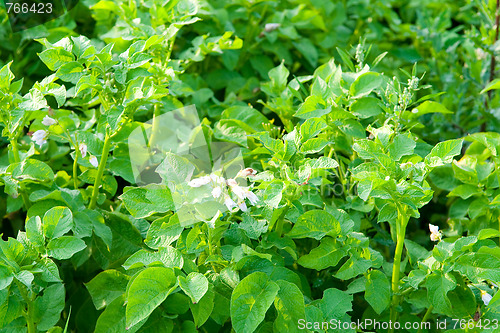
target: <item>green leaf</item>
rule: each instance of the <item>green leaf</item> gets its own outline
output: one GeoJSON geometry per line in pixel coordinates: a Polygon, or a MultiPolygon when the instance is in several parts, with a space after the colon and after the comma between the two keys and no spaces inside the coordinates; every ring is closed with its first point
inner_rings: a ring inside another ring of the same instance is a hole
{"type": "Polygon", "coordinates": [[[339,221],[337,220],[330,214],[325,211],[319,210],[311,210],[300,216],[290,232],[286,235],[293,238],[314,238],[319,240],[326,235],[329,235],[335,237],[341,234],[341,227],[339,221]]]}
{"type": "Polygon", "coordinates": [[[343,319],[346,313],[352,310],[352,306],[353,296],[346,293],[340,290],[333,288],[331,288],[324,291],[322,300],[319,303],[319,309],[323,312],[324,318],[328,321],[335,319],[339,320],[343,319]]]}
{"type": "Polygon", "coordinates": [[[383,77],[379,74],[374,72],[366,72],[368,73],[361,74],[352,84],[349,91],[353,98],[360,98],[365,96],[369,94],[374,90],[378,88],[382,85],[383,81],[383,77]]]}
{"type": "Polygon", "coordinates": [[[443,314],[449,314],[452,310],[452,305],[447,295],[447,293],[455,288],[457,284],[455,279],[452,274],[447,273],[443,274],[443,272],[439,271],[435,271],[428,275],[427,277],[425,285],[427,288],[427,294],[429,302],[433,305],[436,311],[443,314]]]}
{"type": "Polygon", "coordinates": [[[372,270],[366,274],[367,283],[366,281],[365,299],[372,307],[379,315],[389,306],[390,302],[391,291],[391,287],[390,283],[385,274],[378,270],[372,270]]]}
{"type": "Polygon", "coordinates": [[[157,213],[164,213],[174,209],[175,208],[169,188],[165,185],[149,184],[144,187],[125,187],[124,192],[119,198],[123,201],[125,206],[132,216],[139,218],[144,218],[157,213]]]}
{"type": "Polygon", "coordinates": [[[72,51],[75,56],[80,59],[81,58],[85,59],[86,58],[93,56],[96,52],[94,45],[93,47],[90,40],[86,37],[82,35],[81,35],[77,37],[70,37],[73,43],[73,46],[72,51]]]}
{"type": "Polygon", "coordinates": [[[480,187],[469,184],[463,184],[458,186],[449,193],[448,196],[453,197],[453,196],[457,196],[465,200],[472,196],[477,194],[481,194],[482,192],[481,188],[478,188],[480,187]]]}
{"type": "Polygon", "coordinates": [[[307,160],[305,161],[305,165],[307,165],[312,169],[310,170],[321,169],[330,169],[337,168],[339,165],[337,161],[331,158],[325,156],[321,156],[320,158],[307,160]]]}
{"type": "Polygon", "coordinates": [[[43,63],[52,71],[56,71],[58,68],[67,63],[74,61],[74,57],[72,53],[61,48],[52,48],[44,51],[38,54],[43,63]]]}
{"type": "Polygon", "coordinates": [[[214,305],[210,318],[220,325],[222,325],[229,319],[230,315],[230,293],[220,293],[217,291],[215,291],[215,296],[213,301],[214,305]]]}
{"type": "Polygon", "coordinates": [[[34,278],[34,274],[32,272],[25,270],[21,270],[21,271],[14,273],[14,277],[19,281],[25,285],[29,289],[31,289],[34,278]]]}
{"type": "Polygon", "coordinates": [[[164,159],[161,164],[157,167],[156,171],[162,178],[166,182],[173,182],[179,184],[186,183],[190,180],[192,176],[194,171],[194,167],[187,159],[177,155],[170,152],[167,152],[164,159]]]}
{"type": "Polygon", "coordinates": [[[280,65],[270,70],[268,74],[271,81],[272,86],[274,87],[275,91],[280,91],[284,90],[286,86],[289,73],[288,69],[284,66],[284,61],[282,61],[280,65]]]}
{"type": "Polygon", "coordinates": [[[396,161],[400,161],[401,157],[408,155],[412,155],[416,146],[416,142],[408,135],[402,134],[398,134],[394,139],[392,143],[388,146],[388,150],[390,157],[396,161]]]}
{"type": "Polygon", "coordinates": [[[322,130],[328,126],[322,118],[308,118],[300,127],[300,129],[301,141],[304,142],[310,139],[315,137],[317,134],[321,133],[322,130]]]}
{"type": "Polygon", "coordinates": [[[127,259],[123,265],[124,268],[128,270],[128,269],[145,266],[148,266],[156,262],[161,263],[166,267],[171,268],[176,268],[182,269],[184,260],[180,251],[170,246],[166,247],[160,248],[156,252],[152,252],[145,250],[140,250],[136,252],[127,259]]]}
{"type": "Polygon", "coordinates": [[[42,221],[39,216],[32,216],[32,217],[27,220],[29,221],[26,221],[26,235],[32,244],[36,247],[40,247],[40,248],[45,246],[45,241],[44,237],[42,221]]]}
{"type": "Polygon", "coordinates": [[[405,239],[404,244],[407,250],[408,255],[410,259],[410,262],[416,264],[418,260],[422,259],[426,259],[429,256],[430,252],[422,246],[415,242],[410,240],[411,239],[405,239]]]}
{"type": "Polygon", "coordinates": [[[126,327],[126,317],[125,296],[123,295],[113,300],[109,305],[108,304],[97,320],[95,332],[117,333],[121,333],[125,332],[130,333],[134,333],[138,331],[145,322],[146,322],[147,318],[140,321],[132,327],[126,327]]]}
{"type": "Polygon", "coordinates": [[[206,293],[208,289],[209,283],[207,279],[203,274],[196,272],[190,272],[187,277],[180,276],[178,277],[179,283],[180,288],[186,293],[186,295],[190,297],[193,303],[198,303],[200,300],[206,293]]]}
{"type": "Polygon", "coordinates": [[[495,90],[500,89],[500,79],[494,79],[482,90],[481,90],[480,94],[482,94],[491,90],[495,90]]]}
{"type": "Polygon", "coordinates": [[[353,63],[352,63],[350,55],[345,51],[337,47],[336,49],[345,65],[353,72],[355,72],[355,68],[353,63]]]}
{"type": "Polygon", "coordinates": [[[191,302],[189,298],[185,295],[181,293],[176,292],[168,296],[164,302],[163,303],[164,308],[166,313],[173,314],[182,314],[186,313],[189,309],[189,305],[191,302]]]}
{"type": "Polygon", "coordinates": [[[48,282],[61,282],[61,279],[59,275],[59,271],[57,265],[49,258],[44,258],[38,262],[35,266],[35,269],[40,269],[41,271],[41,277],[43,281],[48,282]]]}
{"type": "Polygon", "coordinates": [[[452,112],[446,108],[446,107],[439,103],[431,101],[425,101],[425,102],[419,105],[418,108],[413,109],[410,115],[411,118],[415,118],[425,114],[432,113],[450,114],[454,113],[452,112]]]}
{"type": "Polygon", "coordinates": [[[370,97],[365,97],[356,100],[352,103],[350,107],[350,111],[355,115],[360,118],[367,118],[378,115],[378,114],[382,113],[382,109],[379,104],[380,100],[376,98],[370,97]]]}
{"type": "Polygon", "coordinates": [[[461,139],[455,139],[438,143],[425,158],[425,163],[430,167],[434,167],[446,164],[451,163],[453,159],[453,157],[461,153],[461,151],[463,140],[461,139]]]}
{"type": "MultiPolygon", "coordinates": [[[[2,298],[4,299],[0,307],[0,323],[5,324],[9,323],[20,316],[21,316],[24,306],[15,295],[8,295],[7,290],[2,298]]],[[[11,333],[16,333],[20,331],[14,331],[11,333]]]]}
{"type": "Polygon", "coordinates": [[[500,259],[496,256],[499,254],[488,253],[485,247],[483,247],[476,253],[468,253],[461,256],[458,261],[456,269],[466,276],[472,281],[480,281],[485,279],[491,281],[500,281],[500,259]]]}
{"type": "Polygon", "coordinates": [[[230,309],[231,315],[232,325],[236,333],[253,333],[263,320],[268,309],[272,304],[279,290],[279,286],[275,282],[271,281],[268,275],[262,272],[255,272],[244,278],[236,287],[233,291],[231,298],[231,305],[230,309]]]}
{"type": "Polygon", "coordinates": [[[59,283],[45,288],[42,296],[37,297],[34,303],[34,311],[33,318],[37,325],[37,329],[41,331],[45,331],[51,328],[59,321],[61,313],[65,306],[65,290],[63,284],[59,283]]]}
{"type": "Polygon", "coordinates": [[[145,319],[166,299],[168,295],[174,291],[177,286],[175,274],[173,268],[155,267],[149,267],[139,273],[130,285],[127,294],[126,319],[126,326],[129,328],[134,325],[145,319]]]}
{"type": "Polygon", "coordinates": [[[83,66],[78,62],[74,61],[71,62],[67,63],[66,63],[59,67],[56,73],[56,76],[60,78],[61,80],[72,83],[72,84],[76,84],[84,74],[85,70],[83,66]]]}
{"type": "Polygon", "coordinates": [[[58,238],[70,231],[73,226],[73,218],[71,210],[66,207],[58,206],[52,208],[45,213],[43,219],[43,228],[44,234],[47,239],[53,239],[58,238]]]}
{"type": "Polygon", "coordinates": [[[279,291],[275,298],[274,303],[278,315],[274,323],[274,331],[286,333],[289,332],[302,332],[299,329],[297,324],[300,319],[305,319],[305,309],[304,296],[299,288],[293,283],[282,280],[275,281],[279,287],[279,291]]]}
{"type": "Polygon", "coordinates": [[[307,154],[312,154],[317,153],[323,150],[327,145],[331,143],[331,141],[327,139],[320,137],[322,138],[313,138],[308,140],[301,145],[300,150],[302,153],[307,154]]]}
{"type": "Polygon", "coordinates": [[[265,202],[268,207],[276,209],[279,205],[281,201],[282,197],[282,192],[285,186],[285,184],[280,180],[275,180],[267,186],[262,196],[264,202],[265,202]]]}
{"type": "Polygon", "coordinates": [[[189,306],[195,322],[196,327],[202,326],[210,316],[214,308],[214,301],[215,293],[213,289],[212,285],[209,285],[207,291],[198,303],[190,303],[189,306]]]}
{"type": "Polygon", "coordinates": [[[453,314],[453,318],[457,318],[474,317],[477,308],[474,294],[468,284],[464,282],[464,278],[458,274],[454,274],[457,281],[457,286],[454,290],[450,291],[447,295],[452,305],[453,314]]]}
{"type": "Polygon", "coordinates": [[[248,133],[264,131],[265,129],[263,125],[269,123],[269,120],[260,112],[252,107],[235,105],[225,109],[221,116],[221,119],[237,120],[244,124],[244,128],[248,133]]]}
{"type": "Polygon", "coordinates": [[[22,162],[9,165],[9,170],[12,170],[12,177],[17,180],[22,181],[45,182],[52,182],[54,179],[54,174],[51,168],[45,163],[41,161],[34,159],[27,159],[22,162]]]}
{"type": "Polygon", "coordinates": [[[178,239],[184,229],[180,224],[177,214],[173,214],[175,215],[163,217],[155,220],[150,226],[145,240],[145,244],[152,248],[157,249],[161,247],[165,247],[170,245],[178,239]]]}
{"type": "Polygon", "coordinates": [[[3,290],[7,288],[12,282],[14,277],[12,273],[8,267],[3,265],[0,265],[0,290],[3,290]]]}
{"type": "Polygon", "coordinates": [[[130,277],[116,270],[107,270],[102,272],[97,275],[89,282],[85,284],[88,291],[97,310],[104,308],[114,300],[124,294],[130,277]]]}
{"type": "Polygon", "coordinates": [[[311,95],[306,98],[297,111],[294,115],[295,117],[303,119],[307,119],[311,118],[320,117],[326,114],[329,114],[332,110],[332,106],[327,106],[324,100],[320,97],[315,95],[311,95]]]}
{"type": "Polygon", "coordinates": [[[86,245],[84,241],[80,239],[73,236],[64,236],[51,240],[47,245],[47,251],[48,255],[56,259],[62,260],[71,258],[74,254],[86,248],[86,245]]]}
{"type": "Polygon", "coordinates": [[[320,245],[312,249],[309,254],[300,257],[297,263],[304,267],[311,269],[322,270],[329,267],[333,267],[337,265],[340,260],[348,253],[342,248],[340,243],[333,238],[329,237],[324,237],[321,241],[320,245]]]}
{"type": "Polygon", "coordinates": [[[500,235],[500,231],[495,229],[488,228],[486,229],[481,229],[479,232],[478,236],[478,240],[483,240],[483,239],[499,237],[500,235]]]}
{"type": "Polygon", "coordinates": [[[302,38],[295,42],[292,42],[293,46],[300,52],[311,66],[315,68],[317,66],[318,58],[318,51],[315,45],[309,39],[305,38],[302,38]]]}

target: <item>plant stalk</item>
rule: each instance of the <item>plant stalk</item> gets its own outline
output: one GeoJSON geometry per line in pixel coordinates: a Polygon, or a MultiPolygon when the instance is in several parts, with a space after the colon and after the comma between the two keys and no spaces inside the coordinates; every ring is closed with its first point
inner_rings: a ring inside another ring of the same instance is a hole
{"type": "Polygon", "coordinates": [[[155,104],[152,125],[151,134],[148,146],[149,149],[153,148],[154,144],[155,144],[159,129],[159,125],[160,109],[158,104],[155,104]]]}
{"type": "Polygon", "coordinates": [[[275,232],[279,235],[277,236],[280,237],[282,236],[284,222],[285,216],[289,209],[289,207],[291,204],[292,203],[288,203],[287,206],[286,206],[276,222],[275,232]]]}
{"type": "MultiPolygon", "coordinates": [[[[17,143],[17,137],[14,137],[11,142],[12,146],[12,150],[14,157],[14,161],[17,163],[21,162],[19,153],[19,149],[17,143]]],[[[27,194],[23,191],[20,192],[23,202],[24,206],[26,209],[27,212],[30,207],[30,202],[27,194]]]]}
{"type": "MultiPolygon", "coordinates": [[[[390,314],[390,319],[393,324],[396,321],[398,316],[396,308],[399,304],[400,300],[399,290],[400,276],[400,272],[401,260],[404,242],[405,238],[406,226],[406,222],[407,220],[405,214],[406,210],[398,206],[398,217],[396,225],[396,234],[397,240],[394,261],[393,265],[392,282],[392,298],[390,314]]],[[[394,329],[392,326],[388,333],[393,333],[394,329]]]]}
{"type": "Polygon", "coordinates": [[[20,292],[23,299],[26,303],[27,307],[27,312],[23,312],[23,316],[25,317],[27,324],[27,333],[36,333],[36,326],[32,318],[33,318],[33,303],[29,296],[28,296],[26,291],[26,287],[23,285],[17,280],[15,280],[15,282],[20,292]]]}
{"type": "Polygon", "coordinates": [[[432,304],[427,310],[422,319],[421,324],[417,332],[418,333],[422,333],[422,327],[424,326],[423,323],[425,323],[428,319],[430,316],[433,309],[433,308],[432,304]]]}
{"type": "Polygon", "coordinates": [[[78,189],[78,180],[77,176],[78,164],[77,165],[79,155],[78,152],[78,147],[76,147],[74,163],[73,164],[73,176],[74,188],[75,190],[78,189]]]}
{"type": "Polygon", "coordinates": [[[105,169],[110,148],[111,144],[111,138],[108,133],[106,135],[102,152],[101,160],[99,164],[97,173],[92,194],[91,200],[89,204],[89,209],[94,209],[96,206],[97,199],[99,192],[99,188],[101,184],[101,180],[105,169]]]}

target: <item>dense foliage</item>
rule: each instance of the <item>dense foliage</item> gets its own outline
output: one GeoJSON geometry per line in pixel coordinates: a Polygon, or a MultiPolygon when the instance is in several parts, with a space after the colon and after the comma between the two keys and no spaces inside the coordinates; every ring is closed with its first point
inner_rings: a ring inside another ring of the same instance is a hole
{"type": "Polygon", "coordinates": [[[500,80],[495,78],[498,49],[498,3],[494,1],[354,1],[82,0],[70,12],[52,21],[20,32],[12,32],[5,10],[0,12],[0,126],[2,130],[0,161],[2,236],[0,243],[0,332],[327,332],[498,332],[500,316],[500,133],[500,80]],[[364,327],[365,319],[402,324],[402,329],[364,327]]]}

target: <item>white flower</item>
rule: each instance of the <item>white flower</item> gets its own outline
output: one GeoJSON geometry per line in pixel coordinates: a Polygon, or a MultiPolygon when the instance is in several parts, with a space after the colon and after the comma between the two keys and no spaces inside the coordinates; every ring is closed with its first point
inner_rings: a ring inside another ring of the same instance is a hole
{"type": "Polygon", "coordinates": [[[238,185],[235,185],[231,186],[231,188],[232,192],[241,200],[244,200],[246,197],[246,193],[248,190],[238,185]]]}
{"type": "Polygon", "coordinates": [[[46,138],[48,137],[49,133],[48,131],[42,130],[38,130],[33,134],[32,139],[35,143],[41,147],[41,146],[47,142],[46,138]]]}
{"type": "Polygon", "coordinates": [[[210,176],[204,176],[202,177],[196,178],[191,180],[188,184],[191,187],[199,187],[208,184],[211,180],[210,176]]]}
{"type": "Polygon", "coordinates": [[[211,180],[217,184],[225,184],[225,179],[223,177],[216,175],[212,173],[213,174],[209,174],[211,175],[209,176],[211,180]]]}
{"type": "Polygon", "coordinates": [[[250,191],[248,187],[240,187],[234,179],[228,179],[227,182],[230,187],[232,192],[242,201],[245,199],[249,199],[250,203],[254,205],[258,202],[258,198],[257,197],[254,193],[250,191]]]}
{"type": "Polygon", "coordinates": [[[431,232],[432,233],[438,233],[439,231],[439,227],[435,225],[429,224],[429,229],[431,232]]]}
{"type": "Polygon", "coordinates": [[[252,192],[250,191],[249,190],[246,194],[247,200],[248,198],[250,202],[253,206],[254,205],[259,201],[258,197],[252,192]]]}
{"type": "Polygon", "coordinates": [[[385,181],[389,181],[390,180],[390,176],[386,176],[385,179],[385,181]]]}
{"type": "Polygon", "coordinates": [[[235,209],[237,206],[237,204],[228,196],[226,196],[224,202],[229,211],[232,211],[234,207],[235,209]]]}
{"type": "Polygon", "coordinates": [[[270,32],[279,28],[282,25],[279,23],[267,23],[264,28],[265,32],[270,32]]]}
{"type": "Polygon", "coordinates": [[[246,205],[244,201],[243,201],[239,203],[239,208],[244,212],[246,212],[248,210],[246,205]]]}
{"type": "Polygon", "coordinates": [[[485,291],[481,290],[480,293],[481,291],[481,297],[485,305],[488,306],[489,303],[493,297],[485,291]]]}
{"type": "Polygon", "coordinates": [[[97,168],[99,164],[97,158],[94,156],[90,156],[89,161],[93,166],[97,168]]]}
{"type": "Polygon", "coordinates": [[[431,224],[429,224],[429,229],[431,233],[430,238],[432,241],[436,241],[441,240],[442,234],[441,236],[441,231],[439,231],[439,227],[431,224]]]}
{"type": "Polygon", "coordinates": [[[87,145],[85,143],[81,143],[79,146],[79,148],[82,158],[86,158],[85,157],[87,153],[87,145]]]}
{"type": "Polygon", "coordinates": [[[417,113],[420,111],[416,108],[412,110],[412,113],[416,114],[417,113]]]}
{"type": "Polygon", "coordinates": [[[214,187],[211,193],[214,199],[215,198],[219,198],[221,196],[222,192],[222,191],[221,187],[217,186],[218,187],[214,187]]]}
{"type": "Polygon", "coordinates": [[[227,184],[232,187],[234,186],[238,186],[238,184],[235,179],[231,179],[233,178],[227,180],[227,184]]]}
{"type": "Polygon", "coordinates": [[[257,172],[257,171],[251,168],[247,168],[238,172],[238,173],[235,178],[241,177],[244,178],[255,175],[257,172]]]}
{"type": "Polygon", "coordinates": [[[55,120],[47,115],[43,118],[42,123],[42,124],[46,126],[50,126],[55,124],[57,123],[56,120],[55,120]]]}

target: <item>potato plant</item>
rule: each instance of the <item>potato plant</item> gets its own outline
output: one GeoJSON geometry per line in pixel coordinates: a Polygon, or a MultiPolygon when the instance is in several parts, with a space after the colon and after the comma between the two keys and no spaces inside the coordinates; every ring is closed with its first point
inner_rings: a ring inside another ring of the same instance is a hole
{"type": "Polygon", "coordinates": [[[436,2],[421,7],[396,1],[371,2],[146,0],[142,1],[85,0],[53,22],[18,33],[21,43],[5,31],[1,48],[23,48],[35,71],[25,67],[16,53],[0,61],[0,125],[2,129],[0,168],[2,235],[0,242],[0,332],[413,332],[498,332],[500,316],[500,170],[500,138],[496,122],[499,82],[495,75],[497,38],[492,21],[498,17],[498,5],[476,1],[466,6],[445,1],[445,12],[436,17],[436,2]],[[451,29],[451,13],[458,13],[453,23],[467,25],[467,29],[451,29]],[[451,59],[455,62],[448,76],[438,74],[451,59]],[[467,16],[480,7],[483,21],[467,16]],[[377,40],[388,34],[393,46],[377,40]],[[465,82],[450,82],[461,75],[465,82]]]}

